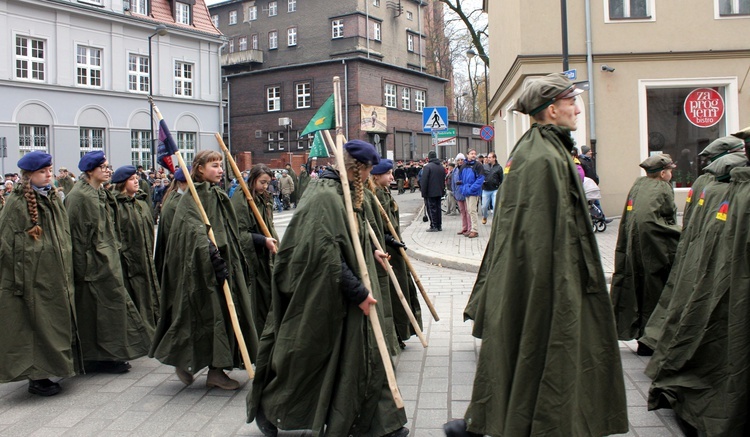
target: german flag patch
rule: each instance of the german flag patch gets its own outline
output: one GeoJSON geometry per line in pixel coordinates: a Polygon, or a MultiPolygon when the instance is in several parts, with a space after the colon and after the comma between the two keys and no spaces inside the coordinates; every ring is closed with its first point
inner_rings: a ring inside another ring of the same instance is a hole
{"type": "Polygon", "coordinates": [[[728,201],[725,201],[720,204],[716,217],[717,220],[725,221],[727,220],[728,206],[729,206],[728,201]]]}

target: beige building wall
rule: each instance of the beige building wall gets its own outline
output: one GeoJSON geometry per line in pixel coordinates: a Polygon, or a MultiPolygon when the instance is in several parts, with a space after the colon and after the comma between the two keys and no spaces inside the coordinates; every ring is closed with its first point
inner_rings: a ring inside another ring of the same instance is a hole
{"type": "MultiPolygon", "coordinates": [[[[725,114],[718,127],[703,130],[681,121],[666,136],[666,147],[681,150],[684,136],[692,139],[683,146],[693,151],[702,144],[693,140],[725,135],[750,125],[750,50],[743,35],[750,24],[750,16],[719,17],[718,0],[653,0],[650,4],[650,18],[609,21],[607,7],[610,0],[591,0],[591,17],[593,66],[590,78],[587,71],[585,12],[583,1],[568,2],[569,68],[577,70],[577,80],[591,80],[594,112],[597,164],[605,211],[611,216],[621,214],[627,193],[634,180],[643,173],[637,165],[651,153],[659,150],[654,124],[649,125],[647,94],[658,89],[716,88],[724,93],[725,114]],[[616,69],[612,72],[601,71],[602,64],[616,69]]],[[[496,129],[494,147],[501,162],[506,160],[516,140],[531,126],[529,117],[509,111],[526,83],[535,77],[562,70],[561,22],[559,5],[539,0],[507,0],[502,2],[486,2],[489,19],[490,50],[491,118],[496,129]]],[[[587,92],[578,98],[582,110],[575,138],[579,145],[591,145],[592,107],[587,92]]],[[[689,188],[675,188],[676,203],[681,210],[689,188]]]]}

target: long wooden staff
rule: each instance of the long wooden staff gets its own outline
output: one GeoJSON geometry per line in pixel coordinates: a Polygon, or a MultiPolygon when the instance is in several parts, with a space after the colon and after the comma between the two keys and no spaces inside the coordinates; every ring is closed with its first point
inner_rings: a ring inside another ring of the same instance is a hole
{"type": "MultiPolygon", "coordinates": [[[[348,215],[349,226],[353,244],[363,284],[368,291],[372,290],[371,283],[359,237],[358,225],[354,213],[351,199],[348,179],[343,154],[343,139],[341,119],[340,78],[337,76],[333,78],[337,136],[336,141],[336,151],[335,156],[341,180],[344,200],[348,215]]],[[[376,308],[371,308],[369,312],[369,318],[386,374],[389,386],[397,408],[403,408],[403,401],[396,380],[391,359],[385,341],[376,308]]],[[[325,133],[330,139],[330,134],[326,129],[325,133]]]]}
{"type": "MultiPolygon", "coordinates": [[[[400,252],[406,263],[419,290],[435,321],[440,321],[439,317],[420,280],[419,277],[409,259],[404,248],[399,248],[400,252]]],[[[395,229],[391,222],[387,213],[377,197],[375,199],[380,210],[380,212],[390,231],[395,241],[402,243],[401,242],[395,229]]]]}
{"type": "MultiPolygon", "coordinates": [[[[223,284],[223,289],[234,332],[238,342],[247,373],[250,379],[254,379],[254,373],[248,351],[245,343],[244,336],[241,330],[235,307],[229,286],[226,279],[223,284]]],[[[182,169],[192,196],[196,204],[203,221],[208,231],[208,237],[215,246],[216,242],[209,220],[198,195],[192,180],[187,166],[178,150],[174,153],[177,157],[179,165],[182,169]]],[[[164,120],[162,115],[151,98],[148,98],[157,116],[159,121],[164,120]]]]}
{"type": "Polygon", "coordinates": [[[258,209],[239,169],[230,152],[224,143],[220,133],[215,133],[216,138],[219,145],[225,154],[234,174],[236,175],[241,188],[246,198],[251,210],[257,221],[261,231],[267,238],[273,238],[261,215],[260,211],[258,209]]]}
{"type": "MultiPolygon", "coordinates": [[[[385,263],[388,274],[395,288],[400,301],[415,331],[424,348],[428,346],[427,342],[411,309],[404,295],[397,278],[390,263],[387,260],[385,263]]],[[[385,251],[380,244],[378,237],[369,222],[367,222],[368,232],[377,250],[384,252],[385,251]]]]}

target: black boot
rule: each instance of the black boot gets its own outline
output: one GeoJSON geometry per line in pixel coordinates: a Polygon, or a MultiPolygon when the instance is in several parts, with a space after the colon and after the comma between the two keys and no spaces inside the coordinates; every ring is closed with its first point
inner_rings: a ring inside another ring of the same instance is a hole
{"type": "Polygon", "coordinates": [[[652,349],[639,341],[637,343],[638,345],[636,353],[639,356],[652,356],[654,352],[653,349],[652,349]]]}
{"type": "Polygon", "coordinates": [[[483,437],[482,434],[474,433],[467,430],[467,425],[464,419],[457,419],[444,424],[443,428],[445,433],[447,437],[483,437]]]}
{"type": "Polygon", "coordinates": [[[397,430],[388,434],[383,437],[405,437],[409,435],[409,429],[405,427],[402,427],[397,430]]]}
{"type": "Polygon", "coordinates": [[[43,379],[39,380],[29,380],[28,393],[35,394],[41,396],[52,396],[58,394],[61,390],[60,385],[48,379],[43,379]]]}
{"type": "Polygon", "coordinates": [[[255,418],[255,422],[260,431],[267,437],[276,437],[278,433],[277,427],[270,422],[266,417],[262,409],[259,406],[256,411],[255,418]]]}

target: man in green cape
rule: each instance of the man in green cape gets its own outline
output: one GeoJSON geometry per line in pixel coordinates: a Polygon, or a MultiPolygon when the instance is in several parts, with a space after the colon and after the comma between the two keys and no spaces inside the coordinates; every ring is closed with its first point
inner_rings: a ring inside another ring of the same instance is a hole
{"type": "Polygon", "coordinates": [[[293,190],[290,196],[290,202],[296,206],[298,201],[300,197],[300,193],[298,191],[298,187],[299,187],[297,174],[294,172],[290,163],[287,163],[285,167],[288,173],[292,180],[293,184],[293,190]]]}
{"type": "Polygon", "coordinates": [[[535,122],[516,144],[506,164],[501,200],[496,211],[491,236],[464,317],[474,319],[473,336],[482,339],[471,401],[463,419],[450,422],[443,427],[448,436],[486,435],[501,436],[555,435],[566,436],[598,436],[628,432],[628,425],[624,383],[613,314],[584,192],[570,152],[574,145],[569,132],[576,129],[579,110],[574,97],[584,91],[559,72],[532,81],[519,97],[515,109],[533,117],[535,122]]]}
{"type": "MultiPolygon", "coordinates": [[[[672,176],[672,169],[676,167],[669,155],[660,154],[651,156],[639,165],[646,171],[646,175],[638,178],[628,194],[626,204],[623,210],[615,253],[615,270],[613,275],[611,293],[619,340],[639,339],[643,334],[643,330],[658,300],[671,269],[681,229],[676,222],[677,209],[674,200],[673,188],[669,183],[672,176]]],[[[654,351],[639,342],[637,354],[648,356],[654,351]]]]}
{"type": "Polygon", "coordinates": [[[297,201],[301,200],[303,194],[309,183],[311,178],[305,164],[300,165],[300,173],[298,176],[298,184],[296,190],[297,194],[296,195],[297,201]]]}

